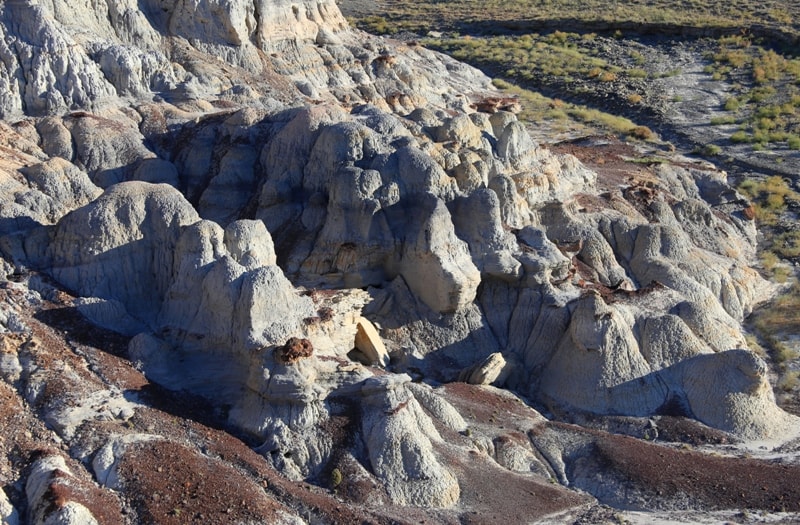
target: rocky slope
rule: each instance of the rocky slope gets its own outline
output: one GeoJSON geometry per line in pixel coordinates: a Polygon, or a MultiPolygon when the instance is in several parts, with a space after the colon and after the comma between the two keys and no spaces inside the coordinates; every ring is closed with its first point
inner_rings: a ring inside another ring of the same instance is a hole
{"type": "Polygon", "coordinates": [[[10,523],[319,523],[599,521],[614,513],[602,504],[628,510],[759,509],[797,513],[797,419],[776,407],[764,361],[747,349],[740,322],[772,289],[751,267],[756,235],[751,207],[714,167],[688,162],[598,170],[539,146],[480,72],[420,47],[351,31],[333,1],[59,2],[17,0],[1,3],[0,246],[2,253],[0,388],[3,398],[0,512],[10,523]],[[782,463],[714,456],[625,437],[618,433],[667,442],[727,443],[733,449],[766,439],[787,458],[782,463]]]}

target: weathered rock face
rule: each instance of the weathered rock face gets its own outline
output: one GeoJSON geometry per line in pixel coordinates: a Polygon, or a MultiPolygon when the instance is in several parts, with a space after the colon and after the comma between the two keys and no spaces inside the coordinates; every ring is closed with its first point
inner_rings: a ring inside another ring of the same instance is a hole
{"type": "Polygon", "coordinates": [[[54,278],[85,297],[95,297],[122,302],[130,314],[147,323],[152,323],[172,278],[173,252],[176,248],[182,227],[198,220],[196,213],[187,201],[171,186],[133,182],[115,186],[90,204],[68,215],[48,233],[53,240],[45,246],[31,244],[27,251],[35,265],[50,268],[54,278]],[[43,254],[35,253],[43,247],[43,254]]]}
{"type": "MultiPolygon", "coordinates": [[[[498,488],[549,495],[564,502],[540,516],[585,504],[585,496],[548,486],[550,480],[584,482],[579,465],[598,437],[549,438],[558,433],[520,399],[489,386],[453,386],[456,381],[507,388],[561,416],[653,418],[678,414],[726,432],[731,438],[777,437],[797,421],[776,407],[765,364],[748,349],[739,324],[770,287],[748,265],[755,253],[755,227],[744,212],[746,202],[726,184],[724,173],[662,165],[641,180],[610,184],[569,155],[557,155],[535,143],[512,112],[473,103],[493,94],[488,79],[472,69],[413,44],[405,45],[351,31],[333,1],[7,2],[0,7],[0,276],[38,272],[25,286],[1,280],[0,292],[18,286],[0,306],[0,393],[32,406],[99,481],[115,491],[152,488],[150,478],[131,475],[133,459],[148,457],[143,442],[207,473],[217,468],[207,444],[177,443],[165,427],[157,436],[133,416],[153,410],[134,392],[147,381],[119,378],[97,353],[62,348],[58,358],[86,360],[55,368],[33,341],[23,314],[39,301],[59,301],[68,292],[76,296],[68,303],[94,324],[126,336],[120,351],[151,380],[173,391],[190,391],[224,417],[263,457],[223,468],[227,481],[249,472],[244,487],[260,502],[258,513],[236,515],[239,520],[294,523],[317,502],[293,500],[293,511],[265,496],[251,473],[269,471],[284,503],[292,492],[285,478],[338,486],[352,504],[373,508],[384,522],[415,507],[436,508],[442,521],[465,519],[472,506],[486,511],[477,464],[491,472],[498,488]],[[515,417],[496,427],[502,410],[515,417]],[[271,471],[260,470],[266,460],[286,478],[271,471]],[[450,384],[438,389],[417,381],[450,384]]],[[[57,454],[38,460],[25,474],[29,523],[112,522],[76,499],[53,507],[48,489],[71,473],[57,454]]],[[[142,520],[158,521],[156,501],[135,501],[142,520]]]]}

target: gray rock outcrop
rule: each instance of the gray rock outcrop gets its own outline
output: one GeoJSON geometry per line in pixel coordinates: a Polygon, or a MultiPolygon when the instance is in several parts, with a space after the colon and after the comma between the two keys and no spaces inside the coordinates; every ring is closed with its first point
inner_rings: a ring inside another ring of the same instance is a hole
{"type": "Polygon", "coordinates": [[[118,300],[125,304],[130,314],[149,324],[153,323],[162,301],[171,283],[173,263],[173,252],[177,246],[182,227],[196,222],[199,218],[189,203],[171,186],[132,182],[114,186],[92,203],[69,214],[47,233],[51,241],[46,245],[35,245],[32,239],[27,248],[29,255],[39,266],[48,268],[55,279],[84,296],[118,300]]]}
{"type": "Polygon", "coordinates": [[[429,507],[448,507],[458,502],[460,491],[457,478],[437,460],[431,441],[441,441],[441,437],[428,416],[408,389],[403,387],[403,379],[410,380],[401,376],[392,377],[372,378],[365,382],[362,391],[364,398],[364,414],[362,418],[362,428],[373,472],[385,480],[386,487],[392,501],[399,504],[429,507]]]}
{"type": "MultiPolygon", "coordinates": [[[[0,354],[1,387],[18,390],[69,452],[88,464],[103,487],[125,491],[123,462],[142,442],[177,453],[207,438],[187,424],[186,444],[164,438],[168,425],[149,407],[130,424],[148,382],[202,397],[205,411],[220,415],[261,454],[235,466],[289,499],[302,480],[341,489],[342,497],[381,509],[390,522],[401,507],[433,508],[442,521],[469,521],[479,464],[504,488],[562,497],[566,489],[548,487],[552,479],[569,484],[570,468],[599,438],[548,429],[544,418],[515,396],[487,385],[515,390],[559,418],[654,418],[666,413],[694,419],[740,440],[778,437],[798,421],[776,407],[765,363],[748,349],[741,322],[772,290],[751,266],[757,237],[745,203],[717,170],[664,165],[612,185],[571,156],[551,152],[534,141],[512,111],[481,112],[475,101],[496,94],[480,72],[417,45],[368,36],[351,29],[330,0],[76,2],[20,0],[0,5],[0,118],[0,219],[0,318],[5,348],[0,354]],[[119,358],[82,347],[81,330],[61,357],[34,361],[29,328],[14,309],[20,297],[73,307],[96,326],[125,335],[126,352],[113,334],[103,335],[146,376],[106,373],[109,379],[84,378],[119,358]],[[70,392],[59,391],[53,361],[70,392]],[[159,425],[129,432],[126,425],[148,425],[154,419],[159,425]]],[[[75,477],[61,456],[51,455],[32,463],[25,488],[29,523],[94,523],[92,512],[80,501],[52,506],[44,495],[59,478],[75,477]]],[[[316,509],[315,494],[291,509],[316,509]]],[[[285,508],[265,503],[264,515],[279,516],[285,508]]],[[[218,453],[201,442],[203,462],[218,453]]]]}
{"type": "Polygon", "coordinates": [[[55,485],[61,485],[64,492],[69,484],[69,478],[73,477],[62,456],[49,456],[35,462],[26,483],[26,495],[29,502],[28,523],[40,524],[77,525],[79,524],[98,525],[97,521],[90,511],[81,503],[74,501],[64,501],[54,505],[51,499],[58,490],[53,490],[55,485]]]}

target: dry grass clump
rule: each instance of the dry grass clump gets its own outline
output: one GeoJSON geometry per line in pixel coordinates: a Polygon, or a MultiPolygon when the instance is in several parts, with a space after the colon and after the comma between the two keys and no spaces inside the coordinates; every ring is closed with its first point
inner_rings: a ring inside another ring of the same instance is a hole
{"type": "Polygon", "coordinates": [[[800,385],[800,371],[796,370],[796,362],[800,357],[800,353],[786,343],[785,336],[789,334],[796,334],[800,332],[800,285],[796,280],[791,287],[771,303],[755,312],[752,317],[754,328],[766,345],[767,351],[765,352],[758,343],[748,340],[749,347],[755,351],[761,350],[760,355],[767,354],[776,366],[779,376],[775,386],[777,390],[785,392],[794,392],[800,385]]]}
{"type": "Polygon", "coordinates": [[[556,31],[552,33],[541,35],[534,33],[510,36],[456,36],[444,39],[425,39],[424,45],[445,52],[457,59],[484,67],[508,77],[523,81],[529,81],[545,76],[560,77],[567,81],[577,78],[590,78],[602,81],[610,81],[616,78],[619,70],[597,55],[597,51],[587,44],[585,35],[556,31]]]}
{"type": "Polygon", "coordinates": [[[735,143],[751,143],[756,150],[764,149],[769,145],[785,144],[788,149],[795,150],[800,149],[800,83],[800,59],[787,55],[783,55],[763,44],[756,43],[749,37],[738,35],[718,39],[719,50],[706,56],[712,62],[705,69],[716,80],[728,79],[733,82],[737,95],[728,98],[724,105],[725,111],[736,114],[725,120],[711,121],[712,125],[741,121],[740,128],[729,137],[735,143]]]}
{"type": "Polygon", "coordinates": [[[782,214],[786,212],[790,203],[800,204],[800,194],[792,189],[787,181],[779,176],[773,176],[760,181],[749,179],[742,182],[736,189],[741,193],[753,201],[756,217],[762,225],[775,226],[782,214]]]}
{"type": "Polygon", "coordinates": [[[730,31],[733,35],[754,25],[765,26],[792,34],[799,33],[800,5],[782,0],[763,0],[757,3],[750,0],[688,0],[680,3],[669,0],[632,0],[625,2],[602,0],[516,0],[512,2],[501,0],[429,0],[418,2],[395,2],[388,4],[383,18],[390,27],[426,32],[432,23],[440,28],[451,29],[467,24],[483,25],[488,20],[501,23],[539,25],[549,20],[571,20],[574,26],[583,23],[601,23],[615,29],[623,36],[621,29],[629,30],[634,24],[663,25],[668,27],[707,28],[730,31]]]}
{"type": "Polygon", "coordinates": [[[547,97],[536,92],[520,87],[502,79],[493,80],[494,86],[518,97],[522,106],[522,110],[519,116],[521,120],[529,122],[542,122],[561,123],[563,128],[578,129],[585,125],[597,128],[602,128],[614,133],[631,137],[640,140],[654,140],[658,137],[653,131],[644,126],[639,126],[628,119],[583,106],[547,97]]]}
{"type": "Polygon", "coordinates": [[[465,0],[429,0],[421,2],[394,2],[379,16],[369,16],[353,21],[361,28],[381,34],[410,30],[425,34],[431,29],[469,31],[470,37],[430,41],[428,45],[518,82],[531,83],[544,76],[559,78],[564,82],[588,78],[601,83],[615,82],[622,75],[630,79],[647,78],[648,72],[641,68],[648,60],[636,50],[629,52],[631,69],[614,67],[601,57],[594,43],[595,33],[580,34],[581,24],[604,25],[618,38],[625,38],[636,24],[655,26],[711,29],[724,35],[719,38],[717,50],[708,54],[709,64],[705,70],[715,79],[731,81],[738,93],[726,101],[725,110],[736,115],[716,118],[712,125],[740,124],[730,139],[736,143],[750,143],[755,150],[778,147],[800,151],[800,63],[800,59],[775,47],[777,41],[770,37],[775,31],[796,38],[800,33],[800,3],[771,0],[756,3],[748,0],[672,2],[668,0],[634,0],[622,3],[605,0],[517,0],[513,2],[465,0]],[[572,32],[557,30],[540,35],[533,31],[550,27],[549,20],[572,20],[572,32]],[[488,33],[503,32],[505,27],[514,32],[514,36],[484,36],[488,33]],[[769,36],[762,43],[754,35],[766,31],[769,36]],[[530,34],[515,34],[526,27],[530,28],[530,34]]]}

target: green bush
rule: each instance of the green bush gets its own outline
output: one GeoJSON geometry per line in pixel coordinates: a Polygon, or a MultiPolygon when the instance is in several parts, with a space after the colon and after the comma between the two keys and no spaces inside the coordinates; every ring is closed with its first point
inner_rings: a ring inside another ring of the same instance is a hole
{"type": "Polygon", "coordinates": [[[740,107],[740,102],[736,97],[732,97],[727,99],[723,108],[727,111],[737,111],[740,107]]]}
{"type": "Polygon", "coordinates": [[[330,485],[332,489],[336,489],[343,481],[343,475],[339,468],[334,468],[331,472],[330,481],[330,485]]]}
{"type": "Polygon", "coordinates": [[[780,234],[774,237],[771,242],[772,246],[772,250],[782,257],[787,258],[793,258],[800,257],[800,231],[788,231],[780,234]]]}
{"type": "Polygon", "coordinates": [[[641,69],[635,68],[634,69],[630,69],[626,72],[629,77],[634,78],[648,78],[648,74],[645,70],[641,69]]]}
{"type": "Polygon", "coordinates": [[[734,116],[728,115],[729,116],[714,117],[710,120],[711,125],[727,125],[736,123],[736,118],[734,116]]]}
{"type": "Polygon", "coordinates": [[[745,143],[750,142],[750,137],[745,131],[739,130],[734,133],[730,136],[730,140],[735,143],[745,143]]]}

